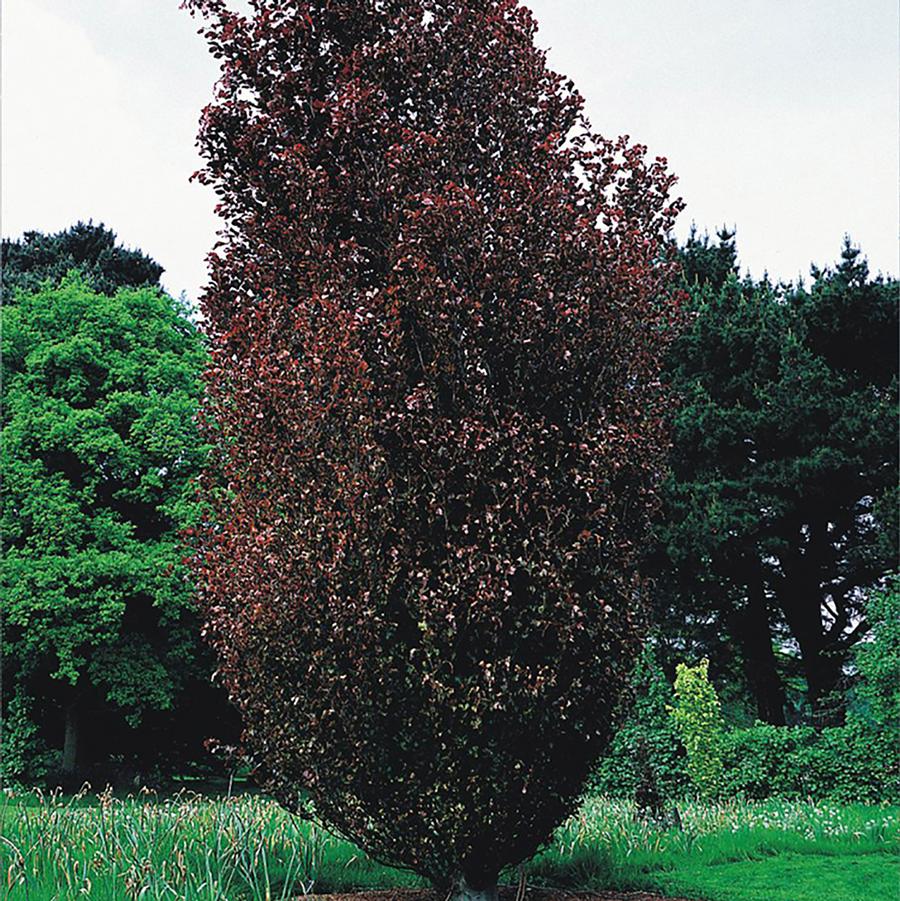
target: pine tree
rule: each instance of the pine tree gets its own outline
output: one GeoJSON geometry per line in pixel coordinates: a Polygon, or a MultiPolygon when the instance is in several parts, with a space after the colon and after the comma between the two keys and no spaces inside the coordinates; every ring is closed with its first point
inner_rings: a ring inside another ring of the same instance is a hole
{"type": "Polygon", "coordinates": [[[810,710],[819,723],[841,719],[841,700],[836,696],[851,646],[866,634],[861,605],[866,590],[879,585],[896,567],[896,509],[897,281],[870,277],[858,250],[847,241],[838,267],[814,271],[812,286],[784,286],[738,278],[732,235],[724,234],[716,248],[698,239],[685,248],[685,272],[693,273],[690,295],[691,324],[674,344],[666,369],[682,402],[676,416],[671,480],[668,486],[657,583],[663,616],[696,649],[720,658],[738,648],[761,719],[783,724],[785,715],[784,665],[775,652],[791,638],[796,642],[810,710]]]}
{"type": "Polygon", "coordinates": [[[76,225],[54,234],[46,234],[39,231],[27,231],[20,240],[4,239],[2,243],[2,300],[5,305],[14,301],[17,290],[38,291],[47,280],[54,288],[71,269],[79,269],[87,283],[97,292],[110,295],[121,287],[158,286],[164,268],[138,249],[131,250],[118,245],[115,233],[104,226],[79,221],[76,225]]]}

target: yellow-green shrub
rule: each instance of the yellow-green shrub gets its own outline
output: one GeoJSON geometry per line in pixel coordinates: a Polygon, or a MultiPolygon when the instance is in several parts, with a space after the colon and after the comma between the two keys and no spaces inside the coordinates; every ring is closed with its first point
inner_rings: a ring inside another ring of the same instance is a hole
{"type": "Polygon", "coordinates": [[[708,677],[708,660],[704,659],[696,667],[678,664],[674,686],[675,698],[673,706],[669,708],[687,753],[687,771],[699,795],[706,798],[716,796],[721,789],[723,772],[722,748],[724,733],[724,724],[719,700],[714,687],[708,677]]]}

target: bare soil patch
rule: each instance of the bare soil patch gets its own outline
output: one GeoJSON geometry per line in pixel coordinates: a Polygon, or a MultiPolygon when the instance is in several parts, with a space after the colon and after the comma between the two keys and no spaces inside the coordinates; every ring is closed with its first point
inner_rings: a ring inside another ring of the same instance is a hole
{"type": "MultiPolygon", "coordinates": [[[[528,888],[525,894],[525,901],[688,901],[688,899],[673,898],[642,892],[572,892],[556,889],[528,888]]],[[[306,901],[445,901],[445,897],[431,890],[411,889],[391,889],[356,893],[326,894],[306,896],[306,901]]],[[[517,888],[504,886],[499,889],[500,901],[515,901],[517,888]]]]}

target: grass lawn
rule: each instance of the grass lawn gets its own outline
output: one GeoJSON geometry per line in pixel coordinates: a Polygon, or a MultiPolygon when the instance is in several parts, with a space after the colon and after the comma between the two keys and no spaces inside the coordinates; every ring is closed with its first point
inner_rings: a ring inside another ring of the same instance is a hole
{"type": "Polygon", "coordinates": [[[778,801],[705,804],[690,803],[679,806],[684,830],[656,830],[635,818],[630,806],[600,799],[588,799],[580,814],[559,830],[555,844],[529,866],[531,881],[570,888],[607,888],[655,890],[663,894],[714,901],[898,901],[900,895],[900,812],[897,808],[778,801]]]}
{"type": "MultiPolygon", "coordinates": [[[[39,901],[89,898],[107,901],[129,898],[219,901],[281,901],[311,892],[344,891],[422,885],[415,876],[374,863],[351,844],[333,836],[314,823],[297,820],[260,795],[212,799],[186,793],[172,798],[50,797],[29,793],[0,799],[0,899],[39,901]]],[[[825,805],[797,802],[681,804],[682,829],[659,829],[640,820],[629,803],[593,797],[557,833],[551,846],[527,865],[528,884],[572,890],[643,889],[709,901],[893,901],[900,897],[900,858],[896,855],[900,826],[899,808],[825,805]]]]}
{"type": "Polygon", "coordinates": [[[812,854],[787,853],[758,860],[743,860],[696,866],[687,861],[678,869],[654,881],[660,890],[679,895],[715,901],[896,901],[900,896],[900,861],[897,857],[881,854],[827,856],[812,854]]]}

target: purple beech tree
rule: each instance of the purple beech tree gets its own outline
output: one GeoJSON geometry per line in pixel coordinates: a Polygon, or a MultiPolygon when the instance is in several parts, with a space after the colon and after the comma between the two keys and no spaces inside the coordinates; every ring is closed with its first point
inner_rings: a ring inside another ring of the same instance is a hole
{"type": "Polygon", "coordinates": [[[379,859],[417,872],[462,897],[493,897],[500,870],[532,856],[576,805],[592,765],[610,740],[612,716],[642,636],[638,560],[669,445],[659,364],[678,315],[663,248],[679,203],[667,199],[673,178],[642,146],[593,134],[573,85],[547,68],[531,14],[514,0],[255,0],[247,18],[218,0],[187,0],[223,69],[214,100],[204,111],[199,141],[206,163],[198,178],[216,190],[223,223],[203,304],[213,352],[205,414],[217,448],[206,483],[211,519],[199,537],[196,561],[210,638],[229,692],[245,718],[244,742],[264,786],[291,809],[311,799],[317,817],[379,859]]]}

